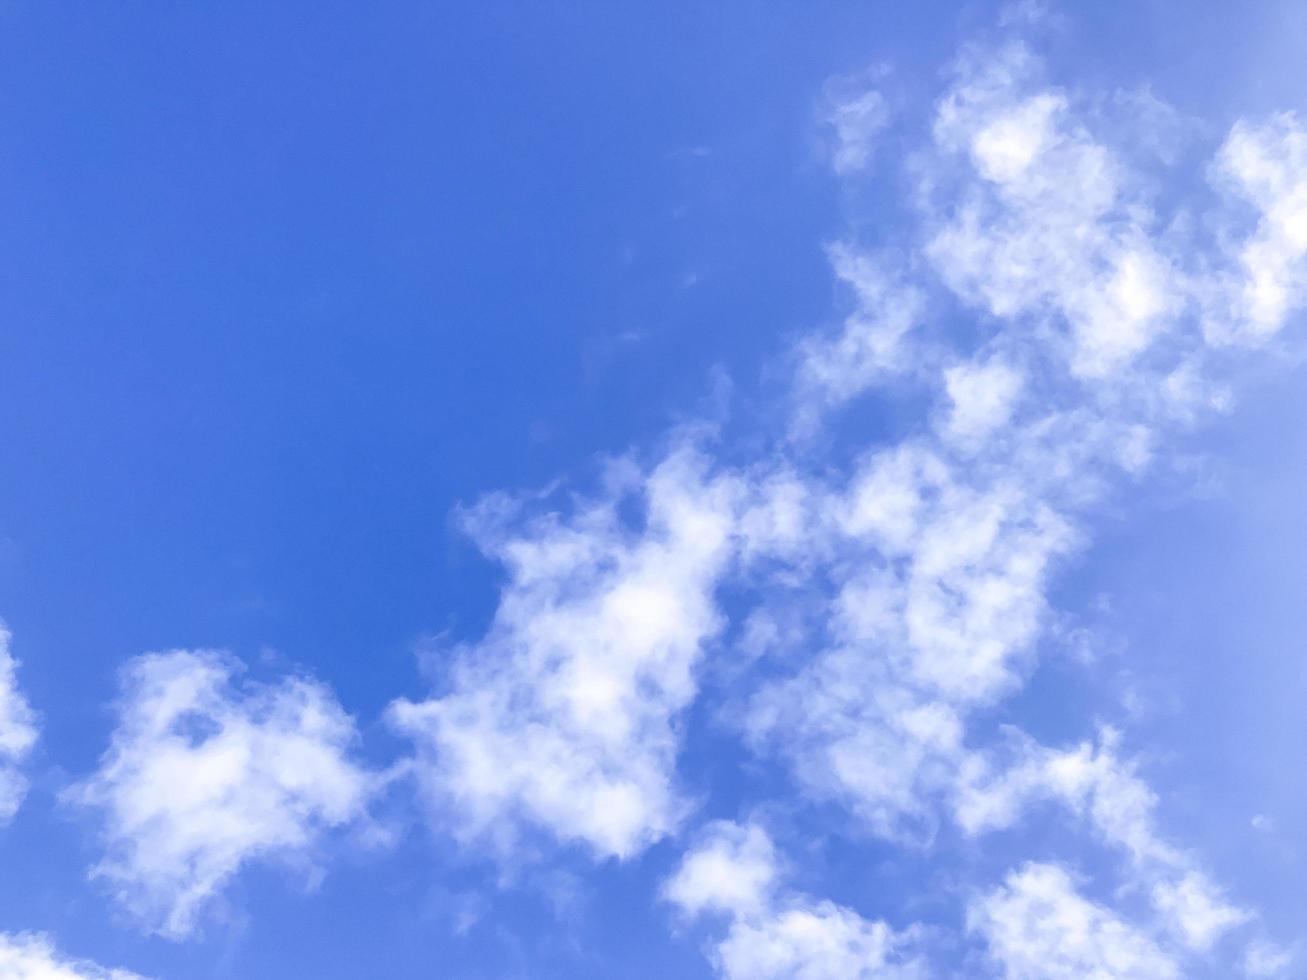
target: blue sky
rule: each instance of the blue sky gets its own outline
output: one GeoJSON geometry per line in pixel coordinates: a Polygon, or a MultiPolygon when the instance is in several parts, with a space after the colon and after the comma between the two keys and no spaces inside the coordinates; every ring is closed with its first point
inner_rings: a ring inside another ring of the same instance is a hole
{"type": "Polygon", "coordinates": [[[0,491],[0,832],[0,978],[536,977],[874,978],[1291,977],[1304,975],[1303,603],[1307,558],[1302,309],[1307,300],[1307,18],[1292,4],[903,5],[655,4],[117,5],[11,3],[0,9],[0,432],[9,460],[0,491]]]}

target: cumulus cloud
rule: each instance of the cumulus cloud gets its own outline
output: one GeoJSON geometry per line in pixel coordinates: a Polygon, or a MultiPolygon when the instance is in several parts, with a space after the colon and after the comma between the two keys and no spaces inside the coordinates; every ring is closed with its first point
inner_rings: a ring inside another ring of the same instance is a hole
{"type": "MultiPolygon", "coordinates": [[[[1232,403],[1221,373],[1234,356],[1229,340],[1266,344],[1304,301],[1307,139],[1293,116],[1234,126],[1204,183],[1180,179],[1162,196],[1178,153],[1103,113],[1139,110],[1152,120],[1175,115],[1153,98],[1095,97],[1049,82],[1038,58],[1021,42],[966,50],[932,110],[927,136],[903,164],[910,220],[887,241],[835,243],[827,255],[851,299],[845,320],[794,345],[788,414],[778,431],[716,461],[707,446],[680,446],[652,468],[629,467],[594,498],[539,516],[530,505],[495,495],[468,514],[468,530],[508,577],[488,632],[454,651],[444,686],[425,702],[396,702],[390,717],[417,745],[417,770],[435,819],[462,838],[510,847],[531,829],[602,856],[629,857],[677,828],[687,808],[675,785],[679,717],[700,693],[696,670],[706,646],[719,642],[742,654],[721,708],[759,756],[784,761],[806,803],[841,803],[859,831],[925,847],[947,821],[973,840],[1048,804],[1117,854],[1130,893],[1145,896],[1146,929],[1083,897],[1057,865],[1028,865],[973,908],[971,920],[1009,976],[1176,977],[1176,956],[1210,953],[1219,937],[1249,919],[1156,824],[1156,796],[1109,731],[1062,749],[992,725],[994,709],[1029,678],[1058,618],[1050,599],[1057,576],[1089,543],[1100,511],[1167,458],[1168,437],[1232,403]],[[882,441],[851,447],[837,416],[871,391],[902,398],[908,420],[882,441]],[[718,596],[731,589],[733,624],[718,596]]],[[[778,885],[774,847],[758,827],[714,826],[665,892],[686,914],[723,916],[729,931],[712,952],[725,977],[907,975],[900,932],[778,885]]],[[[882,95],[872,90],[839,101],[834,169],[857,180],[888,120],[882,95]]]]}
{"type": "Polygon", "coordinates": [[[136,974],[121,969],[107,969],[92,963],[67,959],[59,954],[50,938],[42,935],[0,933],[0,975],[7,980],[144,980],[136,974]]]}
{"type": "Polygon", "coordinates": [[[1182,975],[1179,965],[1153,939],[1108,909],[1081,896],[1069,874],[1057,865],[1032,863],[1009,875],[1003,885],[970,904],[967,917],[968,928],[985,939],[990,954],[1008,980],[1172,980],[1182,975]]]}
{"type": "Polygon", "coordinates": [[[1150,347],[1156,337],[1172,328],[1184,305],[1183,283],[1156,239],[1156,222],[1125,158],[1094,138],[1086,123],[1076,116],[1067,93],[1039,85],[1040,64],[1026,48],[1017,45],[964,60],[956,83],[940,103],[936,123],[938,196],[927,221],[936,227],[925,249],[948,287],[995,318],[1053,319],[1056,338],[1065,325],[1063,351],[1076,375],[1098,379],[1122,368],[1150,347]]]}
{"type": "Polygon", "coordinates": [[[648,472],[627,472],[603,499],[583,504],[569,521],[552,514],[518,523],[516,508],[496,497],[469,515],[468,527],[484,549],[506,566],[509,579],[490,630],[482,640],[459,651],[447,694],[422,703],[397,702],[390,711],[395,726],[418,743],[419,777],[438,819],[464,839],[488,837],[506,845],[526,826],[542,828],[562,840],[582,842],[600,856],[627,857],[675,828],[683,809],[673,784],[678,739],[673,720],[696,694],[694,670],[704,643],[722,627],[713,592],[732,554],[739,487],[733,479],[710,475],[708,461],[692,448],[682,448],[648,472]],[[624,519],[621,505],[633,503],[643,511],[638,527],[624,519]]]}
{"type": "Polygon", "coordinates": [[[1054,802],[1126,857],[1126,874],[1151,898],[1154,926],[1191,951],[1208,952],[1219,935],[1249,920],[1155,825],[1155,793],[1119,753],[1114,731],[1067,749],[1043,747],[1016,732],[1016,753],[970,725],[973,715],[1021,686],[1051,619],[1047,596],[1056,570],[1089,541],[1093,519],[1105,501],[1149,472],[1173,429],[1231,405],[1217,370],[1226,340],[1265,341],[1303,303],[1301,231],[1307,164],[1301,127],[1293,117],[1237,125],[1215,158],[1216,193],[1201,188],[1171,216],[1161,213],[1155,168],[1176,155],[1120,142],[1134,131],[1102,117],[1100,103],[1046,83],[1041,62],[1020,43],[968,50],[937,106],[932,137],[907,170],[918,183],[916,234],[900,232],[896,250],[843,245],[830,250],[836,275],[854,286],[855,311],[835,335],[800,341],[794,415],[802,433],[879,382],[907,376],[932,397],[933,430],[868,450],[846,478],[828,468],[806,490],[809,550],[823,556],[820,580],[805,591],[759,583],[759,608],[801,605],[810,624],[805,652],[746,695],[741,727],[757,751],[788,760],[798,785],[814,797],[841,802],[878,836],[921,844],[948,818],[970,835],[1013,824],[1041,802],[1054,802]],[[952,336],[924,315],[954,301],[975,316],[974,336],[952,336]],[[1185,216],[1201,206],[1227,234],[1217,243],[1202,237],[1185,216]],[[1254,206],[1253,229],[1241,231],[1232,198],[1254,206]]]}
{"type": "Polygon", "coordinates": [[[664,897],[692,916],[708,912],[722,912],[734,915],[750,915],[760,912],[769,904],[778,874],[776,853],[771,839],[762,828],[754,824],[742,825],[720,821],[707,829],[698,847],[684,856],[677,874],[665,884],[664,897]]]}
{"type": "Polygon", "coordinates": [[[664,896],[691,917],[715,912],[729,924],[725,935],[715,943],[711,956],[720,976],[728,980],[911,980],[925,976],[923,963],[910,952],[914,937],[896,932],[883,922],[868,920],[851,909],[781,888],[776,854],[769,836],[758,825],[718,822],[707,828],[699,845],[686,854],[678,871],[665,885],[664,896]]]}
{"type": "Polygon", "coordinates": [[[240,664],[220,652],[180,650],[137,657],[123,670],[117,728],[96,772],[66,792],[66,800],[96,813],[106,853],[92,873],[110,884],[117,899],[149,928],[174,939],[191,934],[203,909],[242,866],[255,860],[306,858],[326,831],[361,818],[376,778],[349,758],[356,735],[354,723],[322,685],[303,678],[287,678],[272,684],[237,683],[240,664]]]}
{"type": "Polygon", "coordinates": [[[1296,116],[1284,112],[1260,123],[1241,120],[1233,128],[1218,156],[1215,167],[1217,177],[1236,195],[1256,208],[1258,222],[1252,234],[1235,246],[1241,276],[1232,289],[1227,287],[1219,308],[1208,322],[1209,333],[1216,340],[1257,340],[1280,331],[1292,309],[1301,305],[1307,286],[1307,130],[1296,116]]]}
{"type": "Polygon", "coordinates": [[[10,633],[0,622],[0,826],[12,818],[26,794],[27,782],[19,767],[30,752],[38,737],[35,715],[18,688],[16,673],[17,664],[9,651],[10,633]]]}

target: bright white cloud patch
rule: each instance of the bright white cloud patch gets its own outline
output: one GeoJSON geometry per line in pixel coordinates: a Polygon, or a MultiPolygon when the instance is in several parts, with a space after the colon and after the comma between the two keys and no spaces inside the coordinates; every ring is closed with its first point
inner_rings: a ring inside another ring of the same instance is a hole
{"type": "Polygon", "coordinates": [[[118,969],[107,969],[92,963],[67,959],[60,955],[48,937],[29,934],[12,935],[0,933],[0,976],[6,980],[143,980],[136,974],[118,969]]]}
{"type": "Polygon", "coordinates": [[[1106,908],[1080,896],[1070,876],[1063,869],[1051,864],[1030,864],[1008,876],[1006,883],[970,905],[967,926],[985,939],[992,957],[1008,980],[1172,980],[1183,975],[1177,963],[1154,940],[1106,908]]]}
{"type": "Polygon", "coordinates": [[[779,888],[779,871],[770,837],[758,826],[721,822],[709,827],[699,845],[685,856],[679,870],[664,887],[664,896],[689,915],[720,914],[730,924],[724,937],[715,944],[711,957],[724,980],[907,980],[925,976],[920,962],[911,955],[912,937],[897,933],[884,923],[863,918],[851,909],[779,888]]]}
{"type": "Polygon", "coordinates": [[[493,498],[472,514],[468,526],[483,548],[506,566],[509,578],[491,629],[483,640],[459,652],[449,694],[420,704],[399,701],[391,710],[394,723],[418,742],[419,776],[439,819],[464,839],[487,836],[507,845],[525,825],[543,828],[560,839],[586,843],[597,855],[627,857],[673,829],[683,810],[672,782],[678,742],[672,721],[696,694],[694,671],[703,643],[722,627],[713,592],[731,556],[739,488],[733,480],[709,475],[706,462],[696,451],[683,448],[648,473],[627,472],[605,499],[582,505],[569,521],[553,515],[514,525],[511,505],[493,498]],[[632,502],[643,511],[637,527],[624,518],[619,505],[632,502]]]}
{"type": "Polygon", "coordinates": [[[38,735],[34,713],[18,689],[16,673],[16,662],[9,652],[10,634],[0,622],[0,826],[8,821],[16,811],[26,793],[28,783],[19,768],[37,740],[38,735]]]}
{"type": "Polygon", "coordinates": [[[98,771],[66,793],[69,801],[98,811],[106,854],[93,873],[111,884],[119,901],[151,928],[176,939],[191,932],[202,909],[243,865],[254,860],[304,858],[325,831],[362,817],[375,778],[349,759],[356,727],[324,687],[309,680],[290,678],[271,685],[235,684],[239,665],[223,654],[205,651],[175,651],[138,657],[124,669],[117,727],[98,771]]]}

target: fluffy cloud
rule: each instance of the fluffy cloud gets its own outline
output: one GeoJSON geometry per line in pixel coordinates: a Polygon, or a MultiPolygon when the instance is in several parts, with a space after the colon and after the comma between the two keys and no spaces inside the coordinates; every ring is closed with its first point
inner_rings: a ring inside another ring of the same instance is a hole
{"type": "MultiPolygon", "coordinates": [[[[1106,107],[1170,118],[1157,100],[1092,97],[1049,83],[1038,59],[1021,43],[967,51],[935,107],[927,138],[905,165],[911,221],[888,244],[839,243],[828,248],[834,275],[850,288],[851,312],[837,328],[796,343],[788,416],[762,450],[715,462],[704,448],[678,448],[652,469],[627,468],[593,500],[538,517],[521,503],[494,496],[469,514],[468,529],[508,574],[491,627],[481,639],[454,651],[445,685],[431,700],[393,705],[392,721],[417,742],[417,770],[436,820],[463,838],[511,846],[530,828],[605,856],[628,857],[676,829],[686,808],[676,789],[677,719],[700,691],[695,672],[705,646],[720,640],[741,654],[721,707],[759,755],[783,759],[808,801],[842,803],[864,831],[925,846],[947,820],[974,838],[1047,803],[1118,853],[1129,886],[1150,899],[1148,932],[1081,896],[1055,865],[1029,865],[973,909],[972,920],[1011,977],[1036,976],[1045,959],[1063,976],[1169,977],[1179,970],[1163,941],[1192,956],[1247,919],[1156,826],[1154,794],[1109,734],[1066,748],[1044,747],[1019,733],[995,734],[992,710],[1027,679],[1057,617],[1049,598],[1054,577],[1088,542],[1101,509],[1166,457],[1167,436],[1230,404],[1219,374],[1233,356],[1225,340],[1267,341],[1305,297],[1307,138],[1292,117],[1235,126],[1210,172],[1216,185],[1160,195],[1157,168],[1181,157],[1107,116],[1106,107]],[[878,386],[913,410],[898,437],[850,448],[836,415],[878,386]],[[716,596],[726,587],[740,620],[729,624],[716,596]],[[1040,918],[1068,926],[1055,935],[1040,918]]],[[[725,977],[905,975],[902,933],[779,886],[773,845],[758,828],[716,825],[667,886],[667,896],[689,914],[723,916],[730,926],[712,956],[725,977]]],[[[833,116],[836,173],[858,180],[888,118],[879,93],[846,97],[833,116]]]]}
{"type": "Polygon", "coordinates": [[[707,912],[721,912],[733,915],[751,915],[761,912],[769,903],[778,875],[777,860],[772,840],[760,826],[719,822],[708,828],[697,848],[685,855],[677,872],[664,888],[664,896],[686,913],[697,915],[707,912]]]}
{"type": "Polygon", "coordinates": [[[18,689],[16,674],[16,663],[9,651],[10,633],[0,622],[0,824],[7,822],[16,811],[26,793],[27,783],[19,767],[37,740],[38,735],[34,713],[18,689]]]}
{"type": "Polygon", "coordinates": [[[1163,915],[1170,926],[1190,947],[1203,951],[1209,949],[1218,937],[1232,927],[1248,921],[1251,917],[1249,913],[1228,904],[1219,890],[1199,872],[1189,871],[1176,880],[1164,880],[1153,886],[1152,897],[1154,906],[1163,915]]]}
{"type": "Polygon", "coordinates": [[[1008,876],[1005,884],[971,904],[967,918],[969,929],[982,936],[1007,980],[1169,980],[1182,976],[1178,964],[1154,940],[1102,906],[1079,895],[1070,876],[1063,869],[1051,864],[1030,864],[1008,876]]]}
{"type": "Polygon", "coordinates": [[[123,670],[117,729],[96,773],[68,791],[65,799],[98,812],[107,853],[93,873],[111,884],[119,901],[155,931],[177,939],[191,933],[204,906],[243,865],[251,861],[306,856],[325,831],[361,817],[376,779],[348,757],[357,734],[353,723],[324,687],[310,680],[290,678],[271,685],[235,684],[239,665],[225,655],[207,651],[174,651],[137,657],[123,670]]]}
{"type": "Polygon", "coordinates": [[[57,952],[52,941],[46,936],[27,934],[13,935],[0,933],[0,975],[7,980],[143,980],[138,975],[120,969],[106,969],[89,962],[68,960],[57,952]]]}
{"type": "Polygon", "coordinates": [[[944,373],[944,383],[950,406],[944,426],[946,438],[972,448],[990,434],[1005,425],[1011,417],[1024,380],[1020,372],[1000,359],[977,364],[964,363],[948,368],[944,373]]]}
{"type": "Polygon", "coordinates": [[[679,869],[664,887],[664,896],[689,915],[720,914],[730,923],[726,935],[716,943],[711,955],[720,976],[728,980],[907,980],[924,976],[922,964],[909,953],[912,937],[897,933],[882,922],[867,920],[850,909],[780,888],[776,855],[769,836],[758,826],[719,822],[708,827],[699,845],[685,856],[679,869]]]}
{"type": "Polygon", "coordinates": [[[840,584],[827,603],[821,638],[827,643],[790,677],[767,682],[750,698],[743,725],[753,744],[787,756],[802,783],[820,795],[845,801],[881,836],[922,840],[933,835],[939,803],[949,797],[967,753],[963,739],[967,714],[1015,685],[1046,617],[1045,582],[1053,564],[1078,544],[1075,529],[1037,492],[1051,478],[1064,488],[1077,482],[1059,477],[1059,464],[1037,446],[1047,435],[1042,428],[1023,439],[1039,470],[1022,479],[1021,471],[976,472],[963,467],[945,450],[912,443],[868,455],[845,489],[826,496],[831,550],[846,559],[827,573],[840,584]]]}
{"type": "Polygon", "coordinates": [[[1054,800],[1088,821],[1103,841],[1126,851],[1140,877],[1149,882],[1152,903],[1164,926],[1192,950],[1207,951],[1221,934],[1251,918],[1249,913],[1228,903],[1217,887],[1200,871],[1192,867],[1190,858],[1160,838],[1155,820],[1156,795],[1136,773],[1134,766],[1117,755],[1118,733],[1107,728],[1096,746],[1086,742],[1067,750],[1052,750],[1019,738],[1019,761],[1009,762],[995,781],[986,783],[982,775],[990,760],[974,754],[963,763],[955,814],[962,828],[971,834],[1012,823],[1037,799],[1054,800]]]}
{"type": "Polygon", "coordinates": [[[957,82],[940,103],[936,124],[938,183],[950,191],[931,202],[935,230],[925,250],[950,288],[963,298],[999,318],[1055,319],[1054,328],[1067,327],[1066,355],[1075,374],[1098,379],[1125,366],[1149,347],[1158,335],[1172,328],[1185,300],[1180,278],[1155,240],[1153,216],[1133,183],[1127,161],[1097,140],[1074,113],[1067,93],[1038,86],[1039,64],[1025,48],[1018,45],[964,60],[957,82]]]}
{"type": "Polygon", "coordinates": [[[868,451],[846,480],[827,468],[805,493],[812,519],[803,540],[823,560],[807,591],[758,585],[760,609],[798,605],[807,653],[771,670],[740,716],[755,749],[787,759],[800,786],[818,798],[838,800],[883,838],[928,842],[944,818],[973,835],[1014,823],[1041,801],[1055,802],[1127,858],[1126,873],[1151,898],[1156,926],[1193,951],[1206,952],[1220,934],[1248,920],[1154,825],[1155,794],[1116,750],[1115,734],[1059,751],[1016,735],[1017,752],[969,724],[974,714],[1019,687],[1050,621],[1047,596],[1052,574],[1084,543],[1102,502],[1148,471],[1171,429],[1229,405],[1229,395],[1209,374],[1223,363],[1216,341],[1265,339],[1302,303],[1307,205],[1307,139],[1293,117],[1235,126],[1212,171],[1225,197],[1207,194],[1208,224],[1234,229],[1220,242],[1204,240],[1180,214],[1162,215],[1156,197],[1157,147],[1124,145],[1098,102],[1044,83],[1042,66],[1026,47],[971,48],[937,107],[932,143],[912,158],[920,231],[901,235],[897,252],[844,245],[830,250],[836,275],[854,286],[856,308],[837,335],[800,342],[794,415],[805,434],[846,401],[897,373],[930,394],[934,430],[868,451]],[[954,301],[979,314],[973,337],[951,336],[924,315],[954,301]],[[1230,208],[1231,195],[1256,208],[1255,228],[1241,236],[1230,208]]]}
{"type": "Polygon", "coordinates": [[[486,638],[459,652],[447,695],[422,703],[398,702],[390,712],[395,725],[417,741],[420,779],[438,818],[464,839],[488,837],[506,845],[527,825],[546,829],[562,840],[584,842],[598,855],[627,857],[674,828],[683,809],[672,784],[678,739],[672,722],[698,691],[693,672],[704,642],[722,627],[713,592],[734,550],[738,486],[733,480],[709,475],[706,460],[688,447],[673,453],[649,473],[625,472],[602,500],[586,504],[567,522],[554,514],[515,525],[513,507],[495,497],[472,514],[468,526],[487,553],[504,563],[510,577],[486,638]],[[643,510],[637,527],[623,518],[623,504],[643,510]]]}
{"type": "Polygon", "coordinates": [[[1293,114],[1281,114],[1261,124],[1241,121],[1234,126],[1216,161],[1216,174],[1233,193],[1255,207],[1259,219],[1255,231],[1236,248],[1242,278],[1227,291],[1207,326],[1216,340],[1263,338],[1280,330],[1292,309],[1301,305],[1307,286],[1307,130],[1293,114]]]}

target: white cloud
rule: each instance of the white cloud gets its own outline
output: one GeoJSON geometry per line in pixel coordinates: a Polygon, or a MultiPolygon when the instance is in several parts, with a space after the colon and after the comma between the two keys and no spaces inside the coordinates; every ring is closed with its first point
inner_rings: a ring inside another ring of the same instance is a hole
{"type": "Polygon", "coordinates": [[[66,800],[99,812],[106,855],[92,873],[110,883],[119,901],[153,930],[176,939],[192,932],[202,910],[244,864],[258,860],[305,858],[326,830],[361,818],[376,779],[348,758],[357,734],[352,720],[319,683],[293,677],[272,685],[234,684],[239,665],[225,655],[208,651],[174,651],[137,657],[125,668],[116,730],[98,771],[66,793],[66,800]]]}
{"type": "Polygon", "coordinates": [[[945,390],[951,403],[945,425],[946,438],[971,448],[1011,419],[1024,380],[1020,372],[1005,362],[997,359],[982,363],[960,363],[944,371],[945,390]]]}
{"type": "MultiPolygon", "coordinates": [[[[496,496],[471,513],[470,530],[508,574],[492,624],[482,639],[454,651],[446,687],[424,703],[397,702],[391,718],[417,742],[418,770],[435,820],[462,838],[512,846],[530,828],[605,856],[629,857],[676,828],[687,807],[675,784],[679,716],[698,694],[695,671],[703,648],[725,631],[716,593],[725,584],[740,601],[742,658],[731,678],[758,681],[723,708],[758,751],[783,758],[806,798],[844,804],[865,830],[893,840],[928,843],[944,819],[973,835],[1015,823],[1043,801],[1119,852],[1133,893],[1152,896],[1155,932],[1200,951],[1244,918],[1156,826],[1156,794],[1117,752],[1113,734],[1064,749],[994,742],[991,709],[1022,685],[1051,629],[1050,587],[1060,567],[1087,542],[1096,512],[1165,456],[1167,434],[1231,403],[1214,373],[1225,364],[1207,338],[1282,322],[1302,295],[1304,142],[1295,120],[1235,128],[1216,168],[1228,187],[1257,208],[1257,229],[1230,247],[1201,238],[1229,209],[1158,203],[1185,195],[1154,170],[1183,156],[1150,138],[1148,122],[1121,126],[1104,112],[1170,113],[1152,98],[1097,98],[1046,83],[1038,60],[1022,46],[970,51],[937,106],[928,143],[906,165],[916,223],[879,250],[844,242],[828,249],[834,273],[853,293],[852,310],[837,330],[795,344],[788,437],[730,469],[684,447],[649,471],[634,468],[566,516],[522,517],[523,507],[496,496]],[[901,432],[845,461],[826,452],[839,427],[822,428],[846,403],[892,383],[907,391],[911,417],[889,419],[901,432]]],[[[888,967],[894,934],[839,907],[788,894],[776,884],[774,854],[756,828],[716,829],[667,888],[686,912],[721,912],[732,923],[715,956],[726,976],[815,976],[888,967]]],[[[1076,893],[1064,871],[1033,864],[980,906],[977,929],[1011,941],[1016,914],[1048,910],[1081,931],[1068,938],[1032,933],[1065,976],[1176,976],[1176,965],[1152,937],[1076,893]]],[[[885,123],[883,98],[863,92],[836,112],[836,169],[850,176],[864,167],[885,123]]],[[[1002,958],[1011,976],[1036,976],[1037,962],[1011,950],[1002,958]]]]}
{"type": "Polygon", "coordinates": [[[418,742],[419,775],[437,816],[463,840],[488,836],[508,845],[525,824],[545,828],[562,840],[585,842],[599,856],[629,857],[676,826],[683,808],[672,784],[678,740],[673,721],[697,693],[694,671],[702,645],[722,627],[713,592],[733,553],[739,486],[731,479],[707,476],[705,459],[691,449],[674,452],[648,475],[634,474],[602,500],[585,506],[567,523],[553,514],[520,527],[506,523],[503,501],[494,501],[473,514],[471,529],[484,549],[507,566],[509,578],[487,637],[458,654],[448,694],[423,703],[397,702],[391,709],[394,724],[418,742]],[[620,504],[632,502],[644,509],[643,527],[631,528],[621,519],[620,504]]]}
{"type": "Polygon", "coordinates": [[[1023,739],[1016,758],[995,750],[971,716],[1020,686],[1049,623],[1048,586],[1059,564],[1083,544],[1093,515],[1123,484],[1147,474],[1171,429],[1230,406],[1230,393],[1207,373],[1224,365],[1196,327],[1201,315],[1232,327],[1254,315],[1242,282],[1262,276],[1285,301],[1262,319],[1279,324],[1303,295],[1303,257],[1307,252],[1307,143],[1296,120],[1281,118],[1269,127],[1236,126],[1217,169],[1262,215],[1248,247],[1237,245],[1234,259],[1197,235],[1182,206],[1167,219],[1155,207],[1159,176],[1136,168],[1175,160],[1176,153],[1108,143],[1124,129],[1099,115],[1102,102],[1043,84],[1039,63],[1025,48],[972,49],[937,109],[934,140],[907,168],[919,189],[920,246],[891,253],[846,245],[830,250],[836,275],[853,285],[857,306],[836,339],[801,342],[794,414],[802,434],[842,403],[897,375],[941,395],[929,408],[934,434],[917,431],[865,454],[847,481],[827,466],[806,490],[809,553],[820,556],[805,591],[759,583],[759,608],[798,605],[809,623],[808,651],[785,677],[765,680],[739,717],[754,748],[786,758],[800,787],[814,798],[843,802],[874,834],[925,843],[949,815],[969,834],[1013,824],[1040,801],[1052,801],[1125,856],[1131,883],[1153,898],[1155,921],[1191,949],[1206,952],[1219,934],[1248,919],[1156,827],[1156,793],[1116,753],[1116,735],[1058,751],[1023,739]],[[980,312],[973,339],[958,340],[925,319],[941,288],[980,312]]]}
{"type": "Polygon", "coordinates": [[[707,828],[699,845],[686,855],[678,871],[664,888],[664,896],[687,914],[724,913],[730,922],[726,935],[716,943],[711,955],[719,975],[728,980],[910,980],[925,976],[921,962],[908,950],[912,936],[895,932],[883,922],[867,920],[849,908],[780,889],[776,856],[769,836],[759,826],[718,822],[707,828]]]}
{"type": "Polygon", "coordinates": [[[769,904],[777,876],[776,855],[770,837],[757,825],[740,825],[722,820],[707,827],[700,845],[686,855],[674,877],[665,884],[664,897],[689,914],[696,915],[711,911],[740,915],[757,913],[769,904]]]}
{"type": "Polygon", "coordinates": [[[965,60],[957,83],[940,103],[936,125],[937,143],[944,155],[935,163],[927,221],[936,228],[925,250],[945,282],[959,296],[1001,319],[1029,318],[1033,326],[1051,318],[1057,339],[1063,327],[1069,330],[1065,356],[1077,376],[1101,379],[1126,366],[1173,325],[1185,302],[1183,282],[1153,240],[1153,219],[1123,160],[1093,137],[1084,122],[1073,114],[1067,93],[1038,86],[1038,64],[1024,48],[1012,47],[991,58],[965,60]],[[960,171],[949,154],[965,153],[975,175],[960,171]]]}
{"type": "Polygon", "coordinates": [[[42,935],[0,933],[0,976],[7,980],[143,980],[138,975],[124,970],[103,968],[93,963],[66,959],[57,952],[51,939],[42,935]]]}
{"type": "Polygon", "coordinates": [[[30,752],[38,737],[35,715],[17,687],[16,662],[9,652],[10,633],[0,622],[0,826],[12,818],[27,792],[27,779],[21,774],[20,766],[30,752]]]}
{"type": "Polygon", "coordinates": [[[1249,912],[1232,906],[1226,902],[1218,889],[1200,873],[1191,870],[1177,880],[1159,882],[1154,886],[1152,894],[1154,907],[1163,915],[1172,928],[1190,947],[1202,951],[1209,949],[1219,936],[1233,927],[1242,924],[1252,918],[1249,912]]]}
{"type": "Polygon", "coordinates": [[[969,905],[967,920],[969,929],[981,935],[1007,980],[1171,980],[1182,975],[1176,962],[1154,940],[1106,908],[1079,895],[1070,876],[1057,865],[1032,863],[1010,874],[1003,885],[969,905]]]}
{"type": "Polygon", "coordinates": [[[871,922],[845,908],[826,901],[784,909],[761,921],[738,920],[716,950],[716,963],[725,980],[905,980],[925,975],[916,964],[900,962],[896,952],[901,940],[883,922],[871,922]]]}
{"type": "Polygon", "coordinates": [[[1072,527],[1033,492],[1046,473],[1026,479],[1018,466],[1013,473],[978,474],[961,470],[925,446],[909,444],[870,455],[851,482],[846,496],[832,502],[848,540],[844,544],[890,561],[893,572],[851,577],[835,603],[842,634],[855,644],[883,646],[911,681],[949,700],[975,701],[988,699],[1012,681],[1012,659],[1025,651],[1037,631],[1044,609],[1043,584],[1053,561],[1076,545],[1072,527]]]}
{"type": "Polygon", "coordinates": [[[848,174],[865,168],[872,157],[878,136],[888,126],[890,114],[885,99],[878,91],[868,90],[837,102],[831,110],[828,120],[835,132],[837,144],[831,160],[836,173],[848,174]]]}
{"type": "Polygon", "coordinates": [[[956,817],[961,828],[972,834],[1014,823],[1035,800],[1055,800],[1078,816],[1086,818],[1104,842],[1123,849],[1133,861],[1137,873],[1149,886],[1152,903],[1164,926],[1190,948],[1206,952],[1221,934],[1250,920],[1250,913],[1227,903],[1216,886],[1201,872],[1192,867],[1190,858],[1160,838],[1155,822],[1156,794],[1136,773],[1133,765],[1117,757],[1118,733],[1107,728],[1096,746],[1086,742],[1067,750],[1050,749],[1019,738],[1021,758],[1009,765],[997,779],[985,779],[991,760],[975,753],[964,761],[956,802],[956,817]]]}
{"type": "Polygon", "coordinates": [[[1106,842],[1123,848],[1136,862],[1155,862],[1169,867],[1182,862],[1176,851],[1158,838],[1154,818],[1156,796],[1131,765],[1118,757],[1116,750],[1120,738],[1114,730],[1105,729],[1097,745],[1085,741],[1072,748],[1059,750],[1037,745],[1019,736],[1018,759],[1010,763],[997,777],[989,777],[990,761],[981,755],[972,755],[964,768],[956,802],[956,816],[960,826],[970,834],[1011,825],[1034,802],[1044,799],[1057,801],[1088,821],[1106,842]]]}
{"type": "MultiPolygon", "coordinates": [[[[1010,184],[1027,179],[1031,168],[1055,141],[1055,117],[1066,109],[1065,99],[1057,94],[1041,93],[1013,106],[1003,108],[982,124],[969,139],[969,150],[978,170],[985,179],[1000,184],[1010,184]]],[[[946,130],[955,121],[951,116],[960,109],[961,92],[957,101],[946,103],[940,116],[946,130]]]]}
{"type": "Polygon", "coordinates": [[[894,840],[922,840],[931,838],[937,826],[931,801],[952,785],[956,754],[961,750],[961,721],[953,710],[894,682],[874,660],[851,649],[821,656],[814,665],[789,680],[767,686],[754,697],[745,725],[755,747],[766,747],[788,759],[802,788],[820,797],[842,801],[877,835],[894,840]]]}
{"type": "Polygon", "coordinates": [[[1307,131],[1295,115],[1285,113],[1258,125],[1243,120],[1235,124],[1216,161],[1217,179],[1257,209],[1259,220],[1256,230],[1236,249],[1243,280],[1233,287],[1234,300],[1221,302],[1208,324],[1209,334],[1218,340],[1264,338],[1280,330],[1292,309],[1302,304],[1307,285],[1307,131]]]}
{"type": "Polygon", "coordinates": [[[1250,944],[1245,953],[1243,964],[1244,975],[1251,978],[1273,978],[1286,976],[1295,959],[1294,954],[1289,950],[1263,939],[1259,939],[1250,944]]]}
{"type": "Polygon", "coordinates": [[[835,336],[812,335],[798,344],[796,382],[799,395],[793,426],[797,435],[807,436],[817,429],[825,412],[849,401],[889,375],[917,366],[913,361],[909,337],[925,316],[924,298],[920,289],[907,283],[890,255],[870,255],[839,243],[828,250],[834,274],[853,290],[857,305],[835,336]]]}

